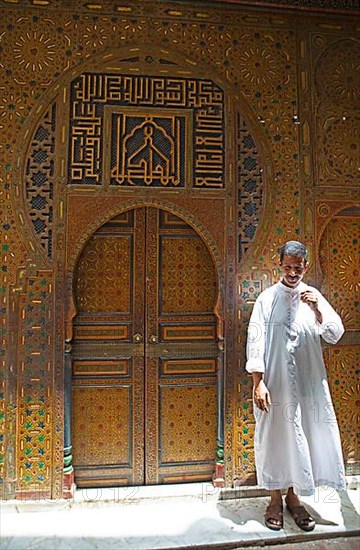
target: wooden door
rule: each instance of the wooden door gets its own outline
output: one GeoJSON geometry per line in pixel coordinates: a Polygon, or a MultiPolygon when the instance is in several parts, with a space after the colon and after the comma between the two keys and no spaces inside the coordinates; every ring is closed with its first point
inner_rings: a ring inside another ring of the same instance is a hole
{"type": "Polygon", "coordinates": [[[213,312],[217,294],[215,270],[208,249],[194,230],[178,217],[156,208],[145,207],[123,213],[100,228],[87,243],[79,260],[75,276],[75,298],[77,314],[74,320],[74,335],[72,365],[73,405],[72,435],[75,478],[78,486],[108,486],[180,482],[212,479],[216,447],[217,392],[216,375],[217,355],[216,320],[213,312]]]}

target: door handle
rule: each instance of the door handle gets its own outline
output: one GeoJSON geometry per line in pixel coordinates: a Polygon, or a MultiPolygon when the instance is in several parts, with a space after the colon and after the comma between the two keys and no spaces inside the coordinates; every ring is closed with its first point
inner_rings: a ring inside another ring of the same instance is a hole
{"type": "Polygon", "coordinates": [[[133,335],[133,341],[137,343],[138,343],[142,342],[143,338],[141,334],[139,333],[137,333],[133,335]]]}
{"type": "Polygon", "coordinates": [[[149,342],[153,344],[154,344],[158,343],[158,339],[156,335],[151,335],[149,338],[149,342]]]}

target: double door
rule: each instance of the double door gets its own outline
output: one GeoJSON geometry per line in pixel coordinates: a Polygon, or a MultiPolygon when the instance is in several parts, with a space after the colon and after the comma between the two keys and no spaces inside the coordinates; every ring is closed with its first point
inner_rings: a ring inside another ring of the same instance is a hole
{"type": "Polygon", "coordinates": [[[152,484],[208,480],[212,477],[216,450],[217,414],[217,360],[216,321],[214,310],[217,294],[215,269],[207,247],[197,233],[182,220],[172,214],[153,207],[144,207],[125,212],[104,225],[93,235],[84,248],[76,269],[74,291],[77,314],[74,320],[72,359],[72,433],[73,459],[76,485],[85,487],[152,484]]]}

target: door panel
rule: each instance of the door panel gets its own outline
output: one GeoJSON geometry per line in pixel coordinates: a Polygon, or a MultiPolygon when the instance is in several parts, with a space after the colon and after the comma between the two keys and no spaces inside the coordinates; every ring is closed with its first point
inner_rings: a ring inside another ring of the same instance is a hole
{"type": "Polygon", "coordinates": [[[74,324],[73,381],[73,442],[76,483],[83,486],[98,486],[128,484],[150,484],[211,479],[216,449],[216,379],[217,361],[216,320],[213,313],[217,290],[214,266],[207,248],[194,230],[176,216],[158,209],[147,207],[123,214],[100,228],[85,247],[76,270],[75,294],[78,311],[74,324]]]}
{"type": "Polygon", "coordinates": [[[124,441],[129,442],[132,425],[131,419],[129,415],[131,399],[130,388],[113,385],[106,387],[85,385],[76,389],[76,405],[77,413],[74,424],[74,432],[77,443],[77,452],[81,454],[83,466],[97,466],[117,464],[129,464],[131,445],[124,445],[124,441]]]}
{"type": "Polygon", "coordinates": [[[79,486],[107,486],[144,483],[144,379],[143,375],[144,349],[141,336],[144,331],[144,294],[143,289],[144,267],[142,262],[134,262],[134,257],[144,257],[144,210],[136,210],[122,214],[101,227],[87,243],[78,263],[75,278],[75,297],[78,313],[74,321],[73,359],[73,451],[76,482],[79,486]]]}
{"type": "Polygon", "coordinates": [[[198,384],[192,385],[188,383],[176,386],[161,384],[161,408],[168,413],[160,416],[161,428],[161,439],[164,443],[161,447],[161,465],[165,465],[181,463],[210,462],[214,459],[214,434],[211,419],[216,413],[216,389],[214,385],[198,384]]]}
{"type": "Polygon", "coordinates": [[[95,234],[86,247],[86,254],[82,255],[78,267],[77,290],[77,305],[80,312],[92,312],[97,313],[101,312],[130,314],[131,308],[131,288],[130,284],[132,248],[132,234],[107,234],[104,227],[101,233],[95,234]]]}
{"type": "Polygon", "coordinates": [[[189,315],[197,313],[210,313],[214,306],[216,288],[214,282],[214,270],[211,258],[204,245],[197,235],[183,235],[179,234],[161,235],[160,249],[161,259],[161,292],[160,315],[175,315],[185,314],[189,315]]]}
{"type": "Polygon", "coordinates": [[[148,411],[148,416],[158,418],[157,447],[158,462],[156,475],[158,482],[176,482],[212,479],[216,446],[216,364],[217,351],[216,340],[216,322],[213,312],[216,299],[216,280],[213,262],[204,243],[193,229],[177,217],[165,211],[157,211],[158,256],[158,289],[156,329],[159,336],[159,343],[151,343],[151,334],[148,335],[149,354],[154,357],[158,397],[155,410],[148,411]]]}

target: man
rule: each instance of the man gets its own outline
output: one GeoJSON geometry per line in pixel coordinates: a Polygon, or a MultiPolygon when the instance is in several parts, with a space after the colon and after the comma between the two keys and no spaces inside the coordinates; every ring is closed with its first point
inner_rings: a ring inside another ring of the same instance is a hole
{"type": "Polygon", "coordinates": [[[255,437],[255,460],[259,485],[271,491],[270,503],[265,512],[265,523],[271,530],[280,530],[283,526],[282,490],[287,489],[285,500],[287,507],[298,526],[306,532],[315,528],[315,522],[297,496],[314,494],[316,485],[329,485],[339,490],[345,490],[345,477],[339,432],[331,401],[322,353],[320,336],[328,343],[336,344],[345,331],[341,319],[319,291],[303,283],[302,280],[308,268],[307,261],[308,252],[304,245],[296,241],[289,241],[280,250],[280,266],[282,273],[281,280],[261,293],[255,303],[250,321],[248,334],[246,371],[252,373],[254,410],[256,422],[255,437]]]}

